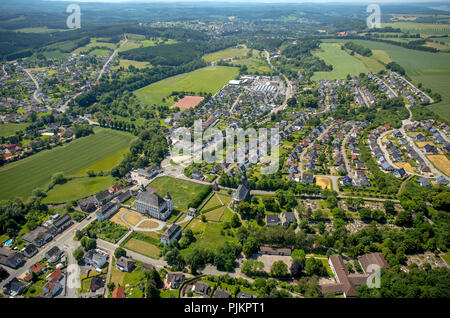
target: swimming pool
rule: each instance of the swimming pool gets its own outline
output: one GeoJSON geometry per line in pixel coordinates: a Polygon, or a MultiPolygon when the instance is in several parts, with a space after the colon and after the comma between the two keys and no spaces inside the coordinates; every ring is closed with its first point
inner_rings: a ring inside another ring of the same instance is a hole
{"type": "Polygon", "coordinates": [[[10,239],[4,243],[4,246],[8,247],[10,244],[11,246],[11,244],[13,240],[11,239],[10,239]]]}

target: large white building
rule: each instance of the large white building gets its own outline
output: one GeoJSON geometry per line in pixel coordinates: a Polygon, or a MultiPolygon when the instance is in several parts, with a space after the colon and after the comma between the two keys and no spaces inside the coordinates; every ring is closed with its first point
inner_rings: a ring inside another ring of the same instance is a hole
{"type": "Polygon", "coordinates": [[[164,199],[155,193],[151,192],[144,188],[136,197],[135,204],[136,208],[139,212],[161,220],[166,220],[169,216],[173,210],[173,200],[168,191],[164,199]]]}

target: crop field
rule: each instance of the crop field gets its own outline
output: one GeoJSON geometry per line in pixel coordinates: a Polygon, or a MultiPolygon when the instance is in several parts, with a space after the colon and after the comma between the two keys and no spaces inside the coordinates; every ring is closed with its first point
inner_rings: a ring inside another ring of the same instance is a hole
{"type": "MultiPolygon", "coordinates": [[[[446,120],[450,122],[450,90],[447,88],[450,87],[450,54],[446,53],[434,53],[409,49],[385,43],[363,40],[353,40],[353,42],[377,51],[384,51],[392,60],[397,62],[405,69],[407,74],[412,80],[414,84],[422,83],[425,88],[429,88],[442,96],[442,102],[428,106],[430,109],[446,120]]],[[[345,43],[342,40],[326,40],[323,42],[336,42],[345,43]]]]}
{"type": "Polygon", "coordinates": [[[329,80],[342,79],[346,78],[347,74],[350,74],[351,76],[358,75],[361,73],[368,73],[369,71],[362,61],[359,60],[355,57],[353,57],[343,50],[342,51],[339,44],[331,43],[321,43],[321,51],[314,52],[314,55],[324,60],[327,64],[331,64],[333,66],[333,70],[330,72],[316,72],[312,78],[314,80],[329,80]]]}
{"type": "Polygon", "coordinates": [[[238,74],[238,69],[233,67],[219,66],[211,66],[196,70],[192,72],[182,74],[165,79],[149,85],[134,92],[140,101],[142,103],[151,106],[154,104],[171,106],[173,102],[169,100],[163,101],[163,99],[168,97],[173,91],[185,91],[215,93],[220,89],[230,80],[235,78],[238,74]]]}
{"type": "Polygon", "coordinates": [[[431,161],[434,166],[448,176],[450,176],[450,162],[445,155],[428,155],[427,158],[431,161]]]}
{"type": "Polygon", "coordinates": [[[187,210],[188,204],[197,193],[203,188],[208,186],[188,181],[173,178],[165,176],[154,179],[155,180],[148,185],[158,190],[155,192],[163,198],[168,191],[172,197],[174,201],[174,207],[179,210],[183,211],[187,210]]]}
{"type": "Polygon", "coordinates": [[[207,62],[216,62],[221,60],[225,60],[238,57],[245,57],[249,50],[246,46],[241,45],[236,47],[230,48],[212,53],[204,55],[202,58],[207,62]]]}
{"type": "MultiPolygon", "coordinates": [[[[106,158],[111,157],[123,152],[134,138],[131,134],[102,128],[95,128],[95,134],[78,139],[66,145],[49,150],[46,150],[24,159],[4,166],[0,168],[0,199],[7,199],[17,197],[27,198],[31,193],[33,189],[40,187],[43,189],[48,185],[52,177],[56,173],[61,172],[68,176],[76,173],[88,167],[92,167],[98,162],[106,158]]],[[[113,168],[113,164],[108,167],[108,170],[113,168]]]]}
{"type": "Polygon", "coordinates": [[[0,124],[0,137],[7,137],[15,134],[15,132],[23,129],[27,127],[30,124],[24,123],[18,123],[20,124],[12,123],[6,123],[4,124],[0,124]]]}
{"type": "Polygon", "coordinates": [[[112,185],[114,181],[112,177],[109,175],[107,176],[100,176],[91,178],[87,177],[75,178],[65,183],[66,184],[57,185],[49,191],[43,201],[45,203],[63,203],[80,199],[88,196],[95,193],[108,189],[112,185]]]}
{"type": "Polygon", "coordinates": [[[399,28],[403,31],[409,31],[414,33],[431,34],[450,34],[450,25],[442,24],[436,25],[438,24],[426,23],[404,22],[396,22],[394,23],[382,23],[382,27],[386,27],[399,28]]]}

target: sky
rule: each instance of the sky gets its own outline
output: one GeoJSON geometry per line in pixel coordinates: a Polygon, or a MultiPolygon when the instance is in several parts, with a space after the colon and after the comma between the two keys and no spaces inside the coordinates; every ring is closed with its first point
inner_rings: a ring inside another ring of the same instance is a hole
{"type": "Polygon", "coordinates": [[[446,3],[450,5],[450,0],[51,0],[54,1],[62,1],[85,2],[247,2],[251,2],[280,3],[300,3],[304,2],[313,3],[356,3],[354,4],[363,3],[372,3],[376,4],[383,3],[435,3],[446,3]]]}

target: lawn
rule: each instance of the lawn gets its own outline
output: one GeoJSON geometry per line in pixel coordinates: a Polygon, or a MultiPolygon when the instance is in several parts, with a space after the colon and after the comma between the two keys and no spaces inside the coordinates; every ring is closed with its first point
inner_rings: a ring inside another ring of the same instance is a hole
{"type": "MultiPolygon", "coordinates": [[[[88,167],[93,167],[97,162],[123,151],[124,148],[129,146],[134,137],[130,134],[113,130],[100,128],[95,128],[96,133],[92,135],[75,140],[66,145],[49,150],[43,151],[22,160],[8,164],[0,168],[0,199],[7,199],[15,197],[19,197],[26,198],[31,195],[32,190],[39,187],[45,189],[52,177],[56,173],[61,172],[68,176],[83,170],[88,167]]],[[[113,169],[115,162],[110,162],[109,167],[103,165],[103,168],[113,169]]]]}
{"type": "Polygon", "coordinates": [[[109,176],[87,177],[75,178],[65,183],[66,184],[57,185],[47,193],[47,197],[42,201],[45,203],[64,203],[70,201],[74,201],[88,196],[99,192],[108,189],[112,185],[114,180],[112,176],[108,175],[109,176]]]}
{"type": "Polygon", "coordinates": [[[212,53],[204,55],[202,58],[207,62],[216,62],[216,61],[229,59],[231,58],[242,57],[246,56],[246,55],[249,50],[246,46],[240,46],[230,48],[212,53]]]}
{"type": "Polygon", "coordinates": [[[131,65],[139,69],[147,67],[151,67],[151,64],[148,62],[137,61],[124,59],[120,59],[120,63],[119,66],[122,67],[127,68],[131,65]]]}
{"type": "Polygon", "coordinates": [[[128,249],[146,256],[151,257],[149,258],[159,259],[159,255],[160,251],[158,247],[148,242],[143,241],[135,238],[130,238],[124,246],[124,248],[128,249]]]}
{"type": "Polygon", "coordinates": [[[185,256],[190,251],[196,247],[213,250],[214,251],[226,241],[237,241],[237,239],[233,237],[221,235],[221,232],[223,227],[221,223],[209,222],[203,222],[199,220],[195,219],[190,223],[188,227],[192,230],[197,240],[188,247],[180,252],[185,256]]]}
{"type": "Polygon", "coordinates": [[[233,67],[219,66],[211,66],[192,71],[194,72],[185,73],[162,80],[142,88],[134,92],[141,103],[151,106],[155,104],[171,106],[174,102],[171,100],[167,100],[163,103],[163,99],[168,97],[173,91],[204,92],[214,94],[226,84],[230,80],[235,78],[238,74],[238,69],[233,67]]]}
{"type": "Polygon", "coordinates": [[[24,129],[30,124],[26,123],[18,123],[20,124],[12,123],[3,123],[5,124],[0,124],[0,137],[8,137],[14,135],[16,131],[19,131],[24,129]]]}
{"type": "Polygon", "coordinates": [[[314,80],[327,80],[344,79],[349,74],[352,76],[358,75],[361,73],[368,73],[369,71],[362,61],[358,60],[357,58],[350,55],[345,51],[341,49],[340,45],[335,43],[322,43],[320,47],[321,51],[314,52],[314,55],[324,60],[326,64],[330,64],[333,66],[333,70],[330,72],[316,72],[312,78],[314,80]]]}
{"type": "Polygon", "coordinates": [[[89,52],[89,55],[94,56],[92,55],[99,56],[106,56],[108,54],[109,50],[105,49],[94,49],[93,51],[89,52]]]}
{"type": "Polygon", "coordinates": [[[209,186],[187,181],[173,178],[165,176],[155,179],[149,186],[158,190],[155,192],[163,198],[168,191],[172,197],[174,201],[174,207],[179,210],[183,211],[187,210],[189,204],[193,198],[197,195],[199,191],[209,186]]]}

